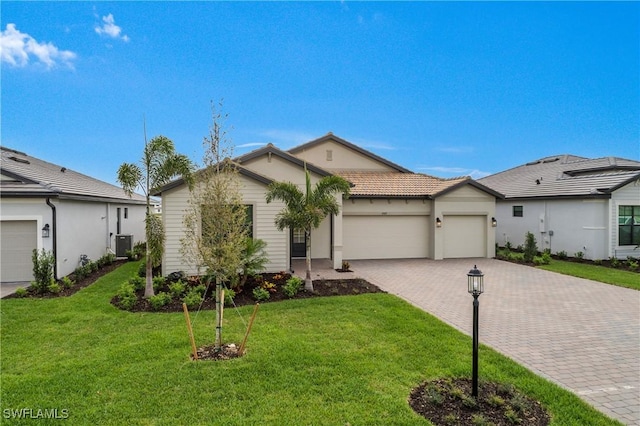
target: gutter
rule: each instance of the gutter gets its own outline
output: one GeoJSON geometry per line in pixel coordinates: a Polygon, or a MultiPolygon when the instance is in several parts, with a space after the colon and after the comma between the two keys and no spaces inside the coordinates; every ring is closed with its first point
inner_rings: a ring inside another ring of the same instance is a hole
{"type": "Polygon", "coordinates": [[[57,244],[57,225],[56,206],[51,203],[51,200],[48,196],[45,203],[52,208],[52,231],[53,245],[54,267],[54,279],[57,280],[58,278],[58,267],[57,244]]]}

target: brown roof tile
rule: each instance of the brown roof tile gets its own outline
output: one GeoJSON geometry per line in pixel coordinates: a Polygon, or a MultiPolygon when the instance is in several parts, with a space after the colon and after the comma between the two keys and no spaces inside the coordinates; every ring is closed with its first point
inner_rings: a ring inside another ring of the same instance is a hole
{"type": "Polygon", "coordinates": [[[423,174],[411,173],[385,172],[366,172],[338,171],[337,174],[352,183],[354,186],[351,190],[351,196],[369,196],[378,197],[382,196],[395,197],[420,197],[431,196],[470,178],[462,177],[447,179],[439,178],[423,174]]]}

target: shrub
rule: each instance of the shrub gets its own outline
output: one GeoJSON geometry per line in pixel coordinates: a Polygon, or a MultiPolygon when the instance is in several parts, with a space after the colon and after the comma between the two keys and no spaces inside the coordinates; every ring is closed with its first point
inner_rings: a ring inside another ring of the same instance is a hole
{"type": "Polygon", "coordinates": [[[56,294],[60,293],[61,289],[62,289],[60,285],[54,280],[53,279],[49,285],[48,285],[47,289],[50,293],[55,294],[56,294]]]}
{"type": "Polygon", "coordinates": [[[155,292],[159,291],[161,289],[165,286],[166,282],[166,281],[165,277],[161,276],[157,276],[152,278],[153,288],[155,292]]]}
{"type": "Polygon", "coordinates": [[[509,261],[521,263],[524,262],[524,253],[513,252],[509,252],[507,256],[507,258],[509,261]]]}
{"type": "Polygon", "coordinates": [[[34,281],[31,285],[38,293],[43,293],[47,291],[47,288],[50,284],[53,278],[54,257],[52,252],[48,252],[43,249],[39,253],[37,249],[32,250],[33,273],[34,281]]]}
{"type": "Polygon", "coordinates": [[[170,294],[165,292],[159,292],[159,293],[153,296],[149,297],[149,302],[153,310],[159,310],[164,306],[168,304],[171,300],[172,299],[170,294]]]}
{"type": "Polygon", "coordinates": [[[227,288],[229,289],[225,289],[224,298],[224,306],[232,306],[233,304],[233,300],[236,295],[236,293],[233,289],[227,288]]]}
{"type": "Polygon", "coordinates": [[[639,265],[638,261],[637,261],[631,257],[628,257],[627,260],[627,268],[628,266],[629,270],[634,271],[634,272],[638,270],[639,265]]]}
{"type": "Polygon", "coordinates": [[[602,265],[603,262],[602,259],[594,259],[593,262],[596,265],[602,265]]]}
{"type": "Polygon", "coordinates": [[[24,288],[22,287],[18,287],[15,291],[16,298],[17,297],[22,298],[27,296],[28,295],[28,291],[24,288]]]}
{"type": "Polygon", "coordinates": [[[173,297],[177,299],[179,299],[184,293],[186,289],[186,287],[184,283],[180,280],[178,281],[170,284],[169,286],[169,290],[173,297]]]}
{"type": "Polygon", "coordinates": [[[62,278],[61,283],[62,281],[62,286],[66,288],[70,288],[73,286],[74,282],[67,276],[66,276],[62,278]]]}
{"type": "Polygon", "coordinates": [[[487,401],[491,406],[496,407],[500,407],[504,405],[505,404],[505,400],[501,397],[498,395],[491,395],[487,401]]]}
{"type": "Polygon", "coordinates": [[[268,300],[270,298],[270,294],[269,291],[261,287],[256,287],[253,291],[253,296],[255,300],[259,302],[268,300]]]}
{"type": "Polygon", "coordinates": [[[264,281],[259,287],[269,292],[274,293],[277,291],[276,285],[273,283],[268,281],[264,281]]]}
{"type": "Polygon", "coordinates": [[[615,257],[611,257],[610,259],[610,263],[611,267],[616,268],[618,268],[620,264],[620,261],[615,257]]]}
{"type": "Polygon", "coordinates": [[[546,265],[550,263],[551,261],[551,257],[549,253],[545,251],[541,256],[535,256],[534,259],[534,264],[537,265],[546,265]]]}
{"type": "Polygon", "coordinates": [[[146,255],[146,243],[144,242],[136,242],[133,247],[132,252],[133,255],[136,260],[141,258],[146,255]]]}
{"type": "Polygon", "coordinates": [[[504,414],[505,417],[509,423],[514,424],[519,424],[523,421],[513,409],[507,409],[504,414]]]}
{"type": "Polygon", "coordinates": [[[202,301],[203,299],[202,294],[196,289],[198,288],[193,288],[183,297],[182,301],[186,304],[189,309],[193,309],[198,307],[202,301]]]}
{"type": "Polygon", "coordinates": [[[505,249],[509,251],[513,250],[512,249],[512,246],[510,242],[508,240],[505,244],[505,249]]]}
{"type": "Polygon", "coordinates": [[[574,256],[578,259],[581,260],[584,258],[584,252],[580,251],[576,252],[574,256]]]}
{"type": "Polygon", "coordinates": [[[202,297],[205,293],[207,288],[206,287],[204,284],[200,284],[196,286],[191,289],[195,291],[202,297]]]}
{"type": "Polygon", "coordinates": [[[348,261],[344,260],[343,259],[341,269],[344,271],[349,271],[350,269],[350,263],[348,261]]]}
{"type": "Polygon", "coordinates": [[[564,251],[561,251],[557,252],[557,257],[562,260],[564,260],[568,257],[567,252],[563,250],[564,251]]]}
{"type": "Polygon", "coordinates": [[[524,259],[525,262],[529,263],[533,262],[534,258],[537,254],[538,249],[535,237],[531,232],[527,232],[525,236],[524,259]]]}
{"type": "Polygon", "coordinates": [[[304,284],[304,280],[297,276],[293,276],[287,280],[285,284],[282,288],[283,292],[287,297],[291,298],[295,296],[300,290],[304,284]]]}
{"type": "Polygon", "coordinates": [[[131,310],[134,306],[137,300],[136,291],[133,285],[129,281],[122,284],[117,293],[118,299],[119,299],[118,304],[121,308],[127,310],[131,310]]]}
{"type": "Polygon", "coordinates": [[[129,278],[128,283],[131,284],[136,291],[142,290],[145,288],[146,282],[145,284],[145,279],[140,276],[136,275],[129,278]]]}
{"type": "Polygon", "coordinates": [[[249,237],[245,239],[244,245],[242,253],[242,258],[240,268],[240,278],[238,283],[238,287],[242,288],[246,282],[248,277],[255,275],[264,270],[265,264],[269,261],[265,250],[267,243],[260,239],[254,239],[249,237]]]}

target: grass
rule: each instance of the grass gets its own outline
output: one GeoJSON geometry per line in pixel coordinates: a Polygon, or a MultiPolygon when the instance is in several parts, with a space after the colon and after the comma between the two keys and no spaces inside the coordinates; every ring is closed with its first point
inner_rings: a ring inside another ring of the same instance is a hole
{"type": "MultiPolygon", "coordinates": [[[[68,410],[67,424],[137,425],[192,424],[252,425],[259,424],[298,425],[390,424],[421,425],[429,423],[410,409],[407,399],[411,389],[429,378],[471,376],[471,339],[389,293],[287,301],[261,305],[244,357],[224,362],[189,362],[190,348],[183,314],[130,313],[116,309],[108,302],[123,281],[137,271],[138,263],[128,263],[72,297],[52,299],[10,299],[1,301],[1,381],[0,398],[3,421],[11,410],[30,409],[68,410]]],[[[540,401],[551,413],[553,425],[617,425],[573,394],[537,376],[484,345],[480,350],[480,378],[512,384],[529,396],[540,401]]],[[[198,346],[211,343],[214,336],[214,312],[204,311],[192,314],[198,346]]],[[[241,342],[245,327],[239,315],[229,308],[225,313],[224,341],[241,342]]],[[[253,307],[246,306],[237,311],[247,321],[253,307]]],[[[33,420],[12,420],[11,424],[26,424],[33,420]]],[[[58,420],[44,420],[42,424],[52,424],[58,420]]]]}
{"type": "Polygon", "coordinates": [[[563,274],[592,280],[638,290],[640,290],[640,274],[633,272],[602,266],[584,263],[580,263],[558,260],[552,260],[550,264],[538,266],[539,268],[563,274]]]}

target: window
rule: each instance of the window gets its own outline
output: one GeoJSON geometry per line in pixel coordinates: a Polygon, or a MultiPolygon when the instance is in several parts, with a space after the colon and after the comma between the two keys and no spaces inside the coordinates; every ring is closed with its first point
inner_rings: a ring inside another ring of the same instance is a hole
{"type": "Polygon", "coordinates": [[[128,208],[125,207],[124,210],[124,219],[128,219],[128,208]]]}
{"type": "Polygon", "coordinates": [[[246,214],[245,221],[245,225],[247,228],[247,233],[250,238],[253,238],[254,234],[253,227],[253,205],[245,205],[245,210],[246,214]]]}
{"type": "Polygon", "coordinates": [[[618,245],[622,246],[627,245],[640,245],[640,206],[619,206],[618,219],[618,245]]]}
{"type": "MultiPolygon", "coordinates": [[[[204,218],[201,216],[201,231],[203,236],[208,235],[216,230],[219,225],[214,216],[214,215],[210,214],[205,214],[204,218]]],[[[247,230],[247,236],[251,238],[255,237],[254,236],[253,221],[253,205],[244,205],[245,209],[245,215],[244,225],[247,230]]],[[[203,211],[211,209],[213,207],[205,205],[202,205],[201,208],[203,211]]]]}
{"type": "Polygon", "coordinates": [[[513,206],[513,217],[523,217],[523,206],[513,206]]]}
{"type": "Polygon", "coordinates": [[[116,225],[117,231],[116,229],[116,234],[121,234],[121,208],[118,207],[117,210],[117,218],[116,225]]]}

